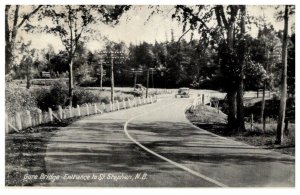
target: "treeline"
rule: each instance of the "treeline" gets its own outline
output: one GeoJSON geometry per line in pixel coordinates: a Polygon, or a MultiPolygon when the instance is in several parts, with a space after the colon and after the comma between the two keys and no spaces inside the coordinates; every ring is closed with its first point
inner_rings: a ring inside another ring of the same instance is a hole
{"type": "MultiPolygon", "coordinates": [[[[188,87],[195,88],[225,90],[228,85],[228,74],[226,73],[229,69],[222,65],[225,54],[224,42],[222,42],[198,40],[194,39],[190,41],[183,39],[177,41],[172,37],[170,41],[150,43],[144,42],[137,45],[132,44],[128,46],[124,43],[107,42],[107,47],[111,47],[112,50],[125,53],[125,59],[120,61],[115,60],[114,67],[115,85],[120,86],[133,87],[136,77],[136,82],[146,86],[147,78],[147,70],[150,68],[149,87],[168,88],[188,87]]],[[[254,38],[250,36],[246,36],[247,52],[247,62],[245,68],[245,90],[255,90],[263,88],[264,81],[268,90],[276,90],[280,84],[281,74],[281,59],[282,32],[274,30],[273,26],[266,26],[258,31],[258,37],[254,38]]],[[[40,78],[43,71],[49,71],[52,78],[68,77],[69,65],[67,52],[63,51],[55,52],[52,46],[48,45],[49,46],[41,51],[30,51],[21,61],[19,66],[15,66],[13,70],[13,79],[24,79],[28,74],[27,68],[29,68],[31,78],[40,78]],[[39,58],[35,57],[38,52],[39,58]]],[[[102,56],[99,51],[90,52],[83,42],[80,43],[73,61],[75,83],[80,86],[100,86],[100,65],[102,62],[104,72],[103,81],[103,86],[110,86],[110,61],[102,56]]],[[[288,62],[288,86],[289,94],[293,95],[295,92],[295,34],[289,37],[288,62]]],[[[24,45],[22,50],[26,52],[26,48],[30,45],[24,45]]]]}

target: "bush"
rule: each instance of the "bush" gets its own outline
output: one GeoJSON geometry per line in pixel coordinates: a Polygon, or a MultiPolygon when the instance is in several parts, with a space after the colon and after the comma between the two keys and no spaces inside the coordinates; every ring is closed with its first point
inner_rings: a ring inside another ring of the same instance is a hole
{"type": "Polygon", "coordinates": [[[23,111],[26,110],[32,111],[37,109],[37,103],[36,99],[29,91],[25,89],[15,88],[6,88],[5,91],[5,110],[8,115],[12,116],[17,112],[23,111]]]}
{"type": "Polygon", "coordinates": [[[47,111],[49,107],[55,110],[58,109],[59,104],[60,105],[63,106],[67,105],[68,101],[68,87],[65,82],[61,81],[56,81],[51,87],[49,91],[41,90],[38,91],[36,95],[37,103],[38,107],[42,110],[47,111]]]}
{"type": "Polygon", "coordinates": [[[93,103],[100,102],[101,100],[100,96],[98,96],[89,91],[87,91],[80,89],[81,90],[76,90],[74,91],[73,100],[73,106],[85,104],[83,103],[93,103]]]}

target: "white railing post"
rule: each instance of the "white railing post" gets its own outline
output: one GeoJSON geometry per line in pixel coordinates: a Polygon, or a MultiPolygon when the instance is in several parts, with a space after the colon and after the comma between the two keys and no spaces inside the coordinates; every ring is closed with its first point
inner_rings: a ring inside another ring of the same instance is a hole
{"type": "Polygon", "coordinates": [[[128,105],[129,109],[131,106],[132,108],[131,101],[128,97],[128,105]]]}
{"type": "Polygon", "coordinates": [[[21,117],[19,112],[17,112],[15,116],[16,124],[18,130],[22,130],[22,126],[21,117]]]}
{"type": "Polygon", "coordinates": [[[78,104],[77,106],[77,112],[78,116],[81,116],[80,106],[78,104]]]}
{"type": "Polygon", "coordinates": [[[72,110],[72,106],[69,106],[69,115],[71,119],[73,117],[72,110]]]}
{"type": "Polygon", "coordinates": [[[136,107],[136,98],[134,96],[133,101],[133,106],[136,107]]]}
{"type": "Polygon", "coordinates": [[[28,127],[32,127],[32,120],[31,115],[29,110],[26,110],[27,119],[28,127]]]}
{"type": "Polygon", "coordinates": [[[117,109],[119,112],[120,108],[120,105],[118,100],[116,100],[117,109]]]}
{"type": "Polygon", "coordinates": [[[94,114],[97,114],[97,109],[98,111],[96,103],[94,103],[94,114]]]}
{"type": "Polygon", "coordinates": [[[107,111],[105,110],[106,108],[105,103],[101,102],[103,103],[101,104],[103,108],[103,112],[107,111]]]}
{"type": "Polygon", "coordinates": [[[50,121],[53,122],[53,116],[52,113],[53,115],[52,110],[51,108],[48,108],[48,112],[50,121]]]}
{"type": "Polygon", "coordinates": [[[141,105],[141,97],[138,97],[138,105],[141,105]]]}
{"type": "Polygon", "coordinates": [[[127,108],[126,105],[124,98],[123,100],[123,108],[126,109],[127,108]]]}
{"type": "Polygon", "coordinates": [[[60,105],[58,106],[59,114],[59,118],[62,119],[63,119],[62,107],[60,105]]]}
{"type": "Polygon", "coordinates": [[[37,111],[38,115],[38,125],[42,124],[42,112],[39,108],[37,111]]]}
{"type": "Polygon", "coordinates": [[[86,102],[86,107],[87,115],[89,115],[89,107],[87,103],[86,102]]]}
{"type": "Polygon", "coordinates": [[[110,102],[110,110],[112,113],[113,109],[113,104],[114,103],[110,102]]]}

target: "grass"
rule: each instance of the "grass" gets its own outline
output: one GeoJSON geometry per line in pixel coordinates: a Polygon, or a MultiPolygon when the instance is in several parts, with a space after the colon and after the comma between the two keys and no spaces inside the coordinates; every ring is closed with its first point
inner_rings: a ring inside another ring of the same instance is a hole
{"type": "Polygon", "coordinates": [[[40,175],[42,173],[46,174],[47,172],[45,166],[45,157],[46,153],[47,145],[52,136],[62,127],[67,126],[79,118],[73,118],[71,119],[67,119],[60,122],[56,122],[43,125],[32,128],[25,129],[19,132],[6,135],[5,142],[5,152],[6,150],[5,159],[5,186],[32,186],[36,183],[43,184],[46,180],[24,180],[24,174],[36,175],[40,175]]]}
{"type": "Polygon", "coordinates": [[[281,153],[290,155],[295,156],[295,124],[289,124],[289,135],[284,135],[284,140],[282,144],[278,145],[274,144],[276,137],[276,122],[272,121],[266,125],[266,129],[263,133],[261,124],[254,124],[255,128],[251,131],[250,124],[246,123],[246,132],[234,132],[228,131],[226,124],[227,122],[227,115],[220,111],[218,114],[217,109],[208,106],[204,106],[200,105],[193,110],[187,110],[186,115],[189,120],[195,125],[203,129],[219,135],[223,136],[242,142],[255,146],[270,150],[274,150],[281,153]]]}

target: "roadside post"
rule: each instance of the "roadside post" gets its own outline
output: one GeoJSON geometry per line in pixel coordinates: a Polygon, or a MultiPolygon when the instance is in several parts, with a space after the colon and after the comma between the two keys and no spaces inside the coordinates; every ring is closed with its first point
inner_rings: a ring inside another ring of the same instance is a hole
{"type": "Polygon", "coordinates": [[[18,130],[21,130],[22,128],[22,126],[20,114],[18,111],[15,116],[16,124],[18,130]]]}
{"type": "Polygon", "coordinates": [[[37,111],[38,115],[38,125],[42,124],[42,112],[39,108],[37,111]]]}
{"type": "Polygon", "coordinates": [[[53,113],[51,108],[48,108],[48,112],[50,121],[53,122],[53,113]]]}
{"type": "Polygon", "coordinates": [[[81,106],[77,105],[77,110],[78,116],[81,116],[80,107],[81,106]]]}
{"type": "Polygon", "coordinates": [[[31,127],[32,126],[32,122],[31,115],[29,110],[26,110],[27,119],[27,123],[28,127],[31,127]]]}

